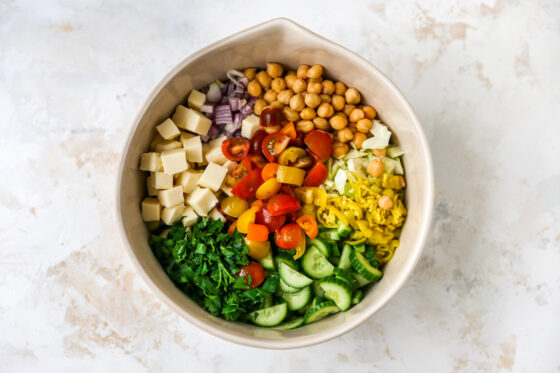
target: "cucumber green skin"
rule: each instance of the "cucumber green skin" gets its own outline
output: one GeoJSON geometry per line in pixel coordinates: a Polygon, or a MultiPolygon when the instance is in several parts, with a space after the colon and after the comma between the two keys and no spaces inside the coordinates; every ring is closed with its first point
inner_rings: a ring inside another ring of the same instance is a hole
{"type": "Polygon", "coordinates": [[[288,292],[281,297],[286,301],[289,310],[294,311],[299,310],[303,308],[308,304],[311,299],[312,294],[311,287],[307,286],[296,293],[289,294],[288,292]]]}
{"type": "Polygon", "coordinates": [[[310,246],[306,251],[302,259],[302,268],[307,275],[314,279],[320,279],[332,275],[334,270],[334,266],[330,263],[320,250],[314,246],[310,246]]]}
{"type": "Polygon", "coordinates": [[[284,293],[295,293],[301,290],[299,288],[295,288],[288,285],[281,279],[279,283],[279,289],[284,293]]]}
{"type": "Polygon", "coordinates": [[[345,270],[349,269],[353,266],[352,265],[350,261],[350,254],[353,249],[349,244],[344,244],[339,263],[338,264],[338,268],[340,268],[345,270]]]}
{"type": "Polygon", "coordinates": [[[295,270],[299,270],[299,266],[297,262],[293,259],[293,256],[287,253],[279,253],[274,257],[274,261],[276,265],[276,267],[279,267],[279,262],[283,262],[295,270]]]}
{"type": "Polygon", "coordinates": [[[313,306],[305,313],[304,320],[305,324],[309,324],[317,321],[325,317],[330,314],[339,312],[340,310],[333,301],[327,300],[329,301],[324,301],[313,306]]]}
{"type": "Polygon", "coordinates": [[[328,240],[337,241],[341,238],[340,237],[339,233],[335,230],[328,230],[330,231],[326,231],[319,234],[319,237],[328,240]]]}
{"type": "Polygon", "coordinates": [[[351,305],[352,297],[352,288],[346,281],[333,277],[326,279],[322,280],[320,284],[321,288],[325,291],[325,298],[329,299],[335,303],[340,310],[345,311],[349,309],[351,305]]]}
{"type": "Polygon", "coordinates": [[[312,285],[313,293],[318,297],[322,297],[324,296],[324,292],[320,286],[320,281],[318,280],[314,280],[312,285]]]}
{"type": "Polygon", "coordinates": [[[370,265],[366,258],[360,253],[353,249],[350,255],[350,260],[355,271],[357,272],[366,279],[370,281],[379,281],[383,276],[382,272],[370,265]]]}
{"type": "Polygon", "coordinates": [[[275,327],[274,328],[274,329],[279,330],[290,330],[295,329],[300,327],[304,324],[304,320],[305,321],[303,316],[301,316],[292,319],[281,324],[275,327]]]}
{"type": "Polygon", "coordinates": [[[372,266],[373,267],[377,269],[379,269],[378,263],[376,258],[374,248],[371,246],[367,246],[363,252],[364,257],[365,257],[372,266]]]}
{"type": "Polygon", "coordinates": [[[330,263],[336,266],[338,266],[340,262],[340,257],[332,256],[328,258],[329,262],[332,262],[330,263]]]}
{"type": "Polygon", "coordinates": [[[262,265],[264,269],[271,270],[275,270],[275,266],[274,261],[272,254],[272,253],[269,249],[269,251],[265,257],[259,260],[260,264],[262,265]]]}
{"type": "Polygon", "coordinates": [[[257,325],[267,327],[271,327],[279,325],[286,317],[288,312],[288,308],[286,303],[282,303],[277,305],[251,312],[248,316],[251,321],[257,325]],[[273,315],[265,315],[266,311],[273,312],[273,315]]]}
{"type": "Polygon", "coordinates": [[[352,298],[352,304],[354,305],[359,303],[363,300],[364,296],[363,291],[360,289],[354,293],[354,294],[352,298]]]}
{"type": "Polygon", "coordinates": [[[291,287],[300,289],[305,287],[311,284],[312,280],[303,274],[295,270],[285,263],[283,262],[279,262],[279,266],[278,268],[280,277],[285,283],[291,287]]]}
{"type": "Polygon", "coordinates": [[[337,233],[338,233],[340,237],[347,237],[352,233],[352,229],[347,225],[346,225],[340,221],[337,229],[337,233]]]}
{"type": "Polygon", "coordinates": [[[264,300],[263,304],[263,308],[271,307],[274,304],[274,300],[272,295],[268,295],[264,300]]]}
{"type": "Polygon", "coordinates": [[[357,273],[352,273],[352,275],[356,281],[357,287],[359,288],[367,285],[371,283],[372,282],[368,280],[361,275],[357,273]]]}
{"type": "Polygon", "coordinates": [[[349,271],[340,269],[341,268],[335,268],[334,273],[334,277],[343,281],[354,291],[358,286],[357,287],[357,282],[355,278],[351,275],[349,271]]]}
{"type": "Polygon", "coordinates": [[[329,257],[331,254],[331,248],[327,241],[319,237],[315,238],[307,241],[307,245],[306,245],[308,248],[314,246],[321,252],[322,252],[325,257],[329,257]]]}

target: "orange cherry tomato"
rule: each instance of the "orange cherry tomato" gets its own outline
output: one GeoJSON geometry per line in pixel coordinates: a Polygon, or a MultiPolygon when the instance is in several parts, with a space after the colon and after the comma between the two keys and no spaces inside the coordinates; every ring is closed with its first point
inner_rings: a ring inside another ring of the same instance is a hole
{"type": "Polygon", "coordinates": [[[305,137],[304,141],[310,150],[315,154],[324,162],[328,160],[332,153],[333,147],[333,143],[331,138],[329,134],[321,130],[311,130],[305,137]]]}
{"type": "Polygon", "coordinates": [[[241,138],[229,138],[222,142],[221,148],[224,155],[230,160],[236,162],[240,161],[243,157],[247,155],[250,149],[250,143],[248,140],[241,138]]]}
{"type": "Polygon", "coordinates": [[[258,286],[264,281],[265,277],[265,273],[262,265],[256,262],[252,262],[248,265],[242,266],[238,275],[240,277],[244,277],[248,279],[248,284],[252,289],[258,286]]]}
{"type": "Polygon", "coordinates": [[[294,223],[284,225],[280,230],[276,231],[275,237],[275,241],[278,247],[288,250],[293,250],[297,248],[302,238],[302,234],[301,229],[298,225],[294,223]]]}
{"type": "Polygon", "coordinates": [[[276,173],[278,169],[279,165],[280,164],[274,163],[267,163],[262,170],[262,177],[264,181],[265,181],[274,177],[276,177],[276,173]]]}
{"type": "Polygon", "coordinates": [[[296,139],[297,134],[296,131],[295,126],[293,122],[290,122],[284,126],[281,130],[280,132],[284,133],[285,134],[289,137],[291,141],[296,139]]]}
{"type": "Polygon", "coordinates": [[[328,172],[326,167],[323,163],[319,161],[313,167],[308,173],[303,182],[303,186],[316,187],[322,184],[326,180],[328,172]]]}
{"type": "Polygon", "coordinates": [[[285,134],[280,132],[276,132],[269,135],[263,139],[262,144],[262,151],[264,155],[270,162],[274,162],[276,157],[280,155],[288,145],[290,138],[285,134]]]}
{"type": "Polygon", "coordinates": [[[267,241],[268,239],[269,231],[266,225],[251,223],[249,223],[248,227],[247,240],[252,241],[267,241]]]}
{"type": "Polygon", "coordinates": [[[309,215],[304,215],[296,219],[296,223],[302,228],[309,237],[313,239],[314,238],[318,235],[318,225],[316,220],[313,216],[309,215]]]}

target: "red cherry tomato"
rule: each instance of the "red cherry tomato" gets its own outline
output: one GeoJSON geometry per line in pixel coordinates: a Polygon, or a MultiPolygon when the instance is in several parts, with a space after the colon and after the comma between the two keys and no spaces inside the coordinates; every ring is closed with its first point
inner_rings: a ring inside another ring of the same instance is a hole
{"type": "Polygon", "coordinates": [[[326,166],[321,162],[317,162],[313,168],[309,171],[303,182],[303,185],[313,187],[318,186],[326,180],[328,172],[326,166]]]}
{"type": "Polygon", "coordinates": [[[261,208],[256,214],[255,221],[257,224],[261,224],[266,225],[271,232],[275,231],[283,226],[288,216],[285,215],[271,216],[269,212],[266,208],[261,208]]]}
{"type": "Polygon", "coordinates": [[[254,154],[249,156],[254,165],[259,168],[261,169],[268,163],[261,154],[254,154]]]}
{"type": "Polygon", "coordinates": [[[289,145],[292,146],[302,147],[305,145],[304,141],[305,135],[306,134],[300,131],[296,131],[296,137],[293,139],[291,139],[289,145]]]}
{"type": "Polygon", "coordinates": [[[274,107],[267,107],[261,112],[260,119],[260,125],[264,127],[275,126],[281,125],[285,118],[283,112],[280,108],[274,107]]]}
{"type": "Polygon", "coordinates": [[[290,122],[283,127],[280,132],[281,132],[287,135],[290,139],[290,141],[295,140],[297,135],[294,123],[292,122],[290,122]]]}
{"type": "Polygon", "coordinates": [[[295,197],[295,193],[292,187],[288,185],[282,185],[281,189],[280,187],[280,192],[288,195],[292,197],[295,197]]]}
{"type": "Polygon", "coordinates": [[[248,265],[242,266],[238,275],[240,277],[244,277],[248,279],[250,278],[250,288],[254,288],[258,286],[263,282],[265,277],[265,273],[263,268],[261,264],[253,261],[248,265]]]}
{"type": "Polygon", "coordinates": [[[328,160],[332,153],[333,143],[331,137],[325,132],[321,130],[311,130],[305,137],[304,141],[310,150],[314,153],[324,162],[328,160]]]}
{"type": "Polygon", "coordinates": [[[236,162],[240,161],[245,155],[247,155],[250,149],[250,143],[248,140],[241,138],[229,138],[222,142],[222,147],[221,145],[222,153],[230,160],[236,162]]]}
{"type": "Polygon", "coordinates": [[[296,249],[300,242],[302,238],[302,233],[301,229],[296,223],[291,223],[284,226],[279,230],[275,234],[275,241],[277,246],[283,249],[290,250],[296,249]]]}
{"type": "Polygon", "coordinates": [[[260,154],[262,150],[262,141],[267,135],[266,131],[264,130],[258,130],[252,137],[250,141],[251,145],[251,150],[250,150],[252,154],[260,154]]]}
{"type": "Polygon", "coordinates": [[[285,134],[278,132],[266,136],[262,142],[262,151],[264,155],[270,162],[274,162],[276,157],[285,150],[288,145],[290,138],[285,134]]]}
{"type": "Polygon", "coordinates": [[[246,175],[247,173],[255,168],[249,156],[245,156],[241,161],[235,170],[233,170],[232,175],[235,178],[239,178],[239,179],[246,175]]]}
{"type": "Polygon", "coordinates": [[[300,205],[295,198],[286,194],[276,194],[269,199],[266,207],[270,214],[273,216],[288,214],[295,212],[301,209],[300,205]]]}
{"type": "Polygon", "coordinates": [[[261,170],[257,168],[252,170],[239,181],[234,187],[231,192],[233,195],[237,196],[242,199],[247,200],[254,198],[257,189],[263,182],[261,175],[261,170]]]}

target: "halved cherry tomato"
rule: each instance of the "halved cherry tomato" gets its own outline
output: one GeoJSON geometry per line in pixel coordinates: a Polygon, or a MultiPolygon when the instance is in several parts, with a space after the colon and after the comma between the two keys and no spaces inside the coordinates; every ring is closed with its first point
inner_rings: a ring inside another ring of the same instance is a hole
{"type": "Polygon", "coordinates": [[[296,221],[299,216],[298,212],[292,212],[288,214],[287,215],[288,221],[292,223],[296,223],[296,221]]]}
{"type": "Polygon", "coordinates": [[[263,200],[261,200],[257,199],[251,203],[251,207],[258,207],[260,209],[264,208],[266,204],[263,200]]]}
{"type": "Polygon", "coordinates": [[[285,134],[289,137],[291,141],[296,139],[297,134],[296,131],[295,126],[293,122],[289,122],[288,124],[284,125],[280,132],[284,133],[285,134]]]}
{"type": "Polygon", "coordinates": [[[267,241],[250,241],[246,239],[245,242],[249,249],[249,252],[246,254],[250,256],[250,257],[254,259],[259,260],[265,257],[268,253],[270,249],[270,241],[266,240],[267,241]]]}
{"type": "Polygon", "coordinates": [[[267,226],[262,224],[249,223],[248,227],[247,240],[252,241],[267,241],[268,239],[269,230],[267,226]]]}
{"type": "Polygon", "coordinates": [[[250,223],[254,223],[256,219],[256,215],[257,211],[259,211],[258,207],[252,207],[250,208],[240,215],[237,221],[237,229],[240,233],[247,234],[248,232],[248,228],[250,223]]]}
{"type": "Polygon", "coordinates": [[[310,150],[314,153],[324,162],[328,160],[332,153],[333,143],[331,138],[328,133],[321,130],[311,130],[305,137],[304,141],[310,150]]]}
{"type": "Polygon", "coordinates": [[[276,194],[269,199],[266,207],[271,216],[275,216],[287,214],[298,211],[302,208],[295,198],[286,194],[276,194]]]}
{"type": "Polygon", "coordinates": [[[233,178],[240,178],[244,176],[249,172],[254,169],[254,166],[252,161],[250,157],[249,156],[245,156],[241,161],[237,167],[232,173],[233,178]]]}
{"type": "Polygon", "coordinates": [[[248,205],[246,201],[235,196],[228,196],[222,200],[220,206],[222,211],[220,211],[223,215],[238,218],[242,213],[248,209],[248,205]]]}
{"type": "Polygon", "coordinates": [[[262,150],[262,140],[268,135],[266,131],[261,129],[262,130],[259,130],[252,136],[250,141],[251,145],[251,150],[250,150],[252,154],[260,154],[262,150]]]}
{"type": "Polygon", "coordinates": [[[295,198],[295,193],[292,187],[287,185],[283,185],[280,189],[280,192],[288,195],[295,198]]]}
{"type": "Polygon", "coordinates": [[[306,134],[300,131],[296,131],[296,135],[295,139],[290,140],[289,146],[295,146],[302,147],[305,145],[304,141],[305,135],[306,134]]]}
{"type": "Polygon", "coordinates": [[[274,195],[279,191],[282,185],[276,178],[271,178],[266,181],[257,189],[256,194],[256,198],[264,200],[271,198],[274,195]]]}
{"type": "Polygon", "coordinates": [[[298,218],[297,218],[296,222],[305,232],[309,237],[313,239],[314,238],[318,235],[318,227],[316,219],[313,216],[309,215],[304,215],[298,218]]]}
{"type": "Polygon", "coordinates": [[[290,139],[287,135],[279,132],[276,132],[265,137],[262,142],[262,151],[264,155],[270,162],[274,162],[276,157],[281,154],[284,149],[288,146],[290,139]]]}
{"type": "Polygon", "coordinates": [[[263,167],[262,172],[262,177],[265,181],[276,176],[276,173],[278,169],[279,165],[276,163],[268,163],[263,167]]]}
{"type": "Polygon", "coordinates": [[[326,166],[321,162],[317,162],[313,168],[309,171],[306,177],[303,182],[303,185],[312,187],[314,186],[318,186],[326,180],[328,172],[326,166]]]}
{"type": "Polygon", "coordinates": [[[252,170],[239,181],[231,191],[232,194],[246,200],[254,198],[257,189],[263,182],[261,175],[261,170],[257,168],[252,170]]]}
{"type": "Polygon", "coordinates": [[[282,109],[275,107],[267,107],[261,112],[260,119],[260,125],[264,127],[275,126],[281,125],[285,118],[282,109]]]}
{"type": "Polygon", "coordinates": [[[255,222],[258,224],[263,224],[267,226],[270,232],[275,231],[283,226],[288,216],[285,215],[271,216],[269,212],[266,208],[261,208],[256,214],[255,222]]]}
{"type": "Polygon", "coordinates": [[[245,155],[247,155],[250,149],[250,143],[248,140],[241,138],[229,138],[222,142],[221,148],[224,155],[230,160],[236,162],[240,161],[245,155]]]}
{"type": "Polygon", "coordinates": [[[249,157],[255,166],[262,169],[267,163],[267,162],[262,155],[258,154],[254,154],[249,157]]]}
{"type": "Polygon", "coordinates": [[[278,247],[288,250],[293,250],[297,248],[302,238],[302,233],[301,229],[296,223],[291,223],[284,226],[279,230],[275,234],[275,241],[278,247]]]}
{"type": "Polygon", "coordinates": [[[228,229],[228,234],[231,235],[234,233],[235,233],[237,222],[237,220],[233,221],[230,225],[228,229]]]}
{"type": "Polygon", "coordinates": [[[240,277],[244,277],[248,279],[248,285],[250,285],[250,288],[254,288],[258,286],[263,282],[265,277],[265,273],[262,265],[256,262],[252,262],[248,265],[242,266],[238,275],[240,277]]]}

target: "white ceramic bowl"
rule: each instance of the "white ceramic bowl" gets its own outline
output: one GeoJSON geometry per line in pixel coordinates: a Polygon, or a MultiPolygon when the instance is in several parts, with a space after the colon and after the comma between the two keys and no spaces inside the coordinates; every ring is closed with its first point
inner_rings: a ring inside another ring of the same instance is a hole
{"type": "Polygon", "coordinates": [[[348,332],[379,311],[400,289],[412,272],[420,256],[429,231],[433,207],[434,187],[431,155],[423,130],[414,112],[402,94],[391,81],[370,63],[347,49],[317,35],[287,19],[275,19],[233,35],[206,47],[183,60],[165,76],[152,92],[135,120],[122,157],[118,183],[118,214],[125,245],[141,275],[161,300],[190,322],[211,334],[233,342],[256,347],[280,349],[296,348],[320,343],[348,332]],[[148,232],[141,218],[140,203],[145,194],[145,175],[138,170],[139,156],[148,149],[157,124],[172,113],[176,105],[185,101],[188,93],[193,88],[199,88],[224,75],[229,68],[240,69],[252,66],[265,66],[267,61],[279,62],[293,70],[300,64],[322,64],[327,75],[359,89],[365,102],[372,105],[397,137],[406,154],[403,158],[407,181],[406,200],[408,215],[400,238],[401,244],[394,257],[385,267],[383,279],[368,290],[363,301],[349,310],[330,316],[319,322],[292,331],[279,331],[236,322],[228,322],[210,315],[174,286],[160,266],[148,244],[148,232]]]}

